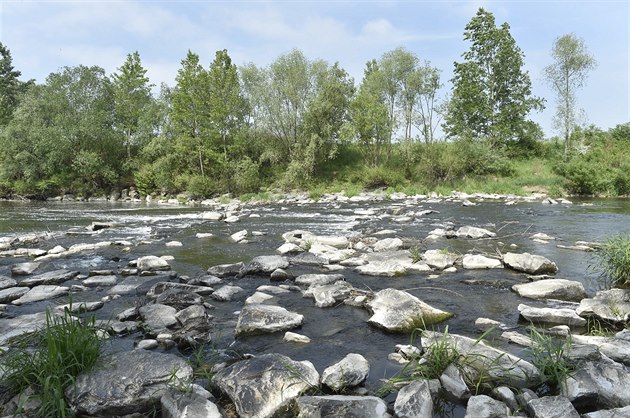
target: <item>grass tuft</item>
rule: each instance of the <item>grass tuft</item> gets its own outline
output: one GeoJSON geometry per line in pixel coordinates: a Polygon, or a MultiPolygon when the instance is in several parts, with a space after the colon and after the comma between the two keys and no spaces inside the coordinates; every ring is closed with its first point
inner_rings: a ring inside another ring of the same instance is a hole
{"type": "Polygon", "coordinates": [[[532,359],[532,364],[536,366],[543,376],[543,385],[542,392],[558,392],[560,385],[564,383],[569,375],[574,371],[574,364],[568,359],[567,355],[570,350],[571,345],[571,341],[570,337],[563,342],[558,342],[553,337],[537,331],[533,326],[530,330],[530,337],[532,341],[532,345],[530,352],[532,359]]]}
{"type": "Polygon", "coordinates": [[[600,273],[602,283],[606,288],[615,287],[630,287],[630,234],[627,235],[622,235],[610,238],[600,247],[596,249],[596,254],[598,261],[596,268],[600,273]]]}

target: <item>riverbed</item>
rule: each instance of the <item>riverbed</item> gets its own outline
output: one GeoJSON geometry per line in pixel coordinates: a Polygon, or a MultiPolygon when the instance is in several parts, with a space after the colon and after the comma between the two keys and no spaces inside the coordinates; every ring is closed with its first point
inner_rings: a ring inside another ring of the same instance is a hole
{"type": "MultiPolygon", "coordinates": [[[[555,262],[559,270],[555,277],[581,281],[591,296],[600,286],[593,253],[557,247],[574,245],[579,241],[597,244],[616,234],[630,233],[630,201],[621,199],[572,199],[573,204],[544,204],[540,201],[521,201],[507,205],[505,199],[471,199],[475,206],[463,206],[459,199],[408,198],[385,200],[307,202],[291,201],[232,207],[241,219],[235,223],[206,220],[203,215],[210,207],[131,202],[0,202],[0,237],[17,236],[30,233],[47,234],[47,238],[32,247],[47,249],[60,245],[66,248],[79,243],[127,241],[131,246],[112,246],[44,262],[35,273],[64,268],[86,274],[94,270],[122,271],[132,261],[144,255],[172,256],[171,267],[177,274],[192,277],[204,276],[209,267],[225,263],[248,262],[255,256],[276,254],[276,249],[283,244],[282,233],[294,230],[305,230],[320,235],[346,236],[353,243],[384,229],[395,231],[389,235],[403,239],[407,248],[447,250],[455,254],[477,253],[497,256],[508,251],[541,255],[555,262]],[[435,228],[456,228],[467,225],[483,228],[495,232],[496,236],[485,239],[426,239],[435,228]],[[244,229],[248,231],[247,243],[235,243],[229,236],[244,229]],[[401,217],[408,212],[433,211],[401,223],[401,217]],[[94,221],[113,225],[95,232],[87,230],[94,221]],[[534,233],[544,233],[554,238],[545,243],[531,239],[534,233]],[[179,241],[182,246],[166,246],[171,241],[179,241]],[[213,234],[200,239],[196,234],[213,234]]],[[[346,305],[320,308],[296,291],[279,297],[279,305],[305,316],[304,324],[295,331],[312,338],[309,344],[289,343],[283,340],[283,333],[234,338],[234,329],[243,301],[261,285],[272,284],[267,276],[224,279],[244,289],[231,302],[209,301],[214,307],[211,350],[248,354],[282,353],[296,360],[310,360],[319,372],[351,353],[360,353],[369,361],[371,369],[366,386],[371,390],[378,389],[381,379],[393,376],[402,367],[387,358],[397,344],[408,344],[411,336],[385,332],[368,324],[369,311],[346,305]]],[[[404,290],[437,308],[454,313],[454,317],[433,328],[476,338],[483,333],[473,325],[477,318],[491,318],[517,330],[527,325],[520,322],[517,307],[520,302],[543,307],[543,302],[528,301],[511,291],[511,285],[528,282],[526,274],[507,269],[466,270],[458,266],[456,272],[411,272],[399,277],[376,277],[360,275],[351,266],[339,271],[354,288],[375,291],[387,288],[404,290]]],[[[111,300],[94,313],[98,319],[109,320],[124,309],[144,303],[142,294],[111,300]]],[[[17,306],[8,305],[1,313],[7,317],[42,311],[50,304],[66,304],[68,296],[56,299],[17,306]]],[[[107,351],[130,350],[143,336],[139,332],[123,337],[112,337],[105,347],[107,351]]],[[[72,293],[72,302],[101,300],[104,294],[101,288],[72,293]]],[[[22,257],[0,257],[0,275],[11,276],[11,265],[28,260],[22,257]]],[[[288,270],[292,275],[325,272],[317,266],[293,266],[288,270]]],[[[497,339],[495,345],[522,356],[522,348],[497,339]]],[[[462,408],[453,407],[449,416],[460,416],[462,408]]],[[[73,280],[63,285],[80,284],[80,280],[73,280]]]]}

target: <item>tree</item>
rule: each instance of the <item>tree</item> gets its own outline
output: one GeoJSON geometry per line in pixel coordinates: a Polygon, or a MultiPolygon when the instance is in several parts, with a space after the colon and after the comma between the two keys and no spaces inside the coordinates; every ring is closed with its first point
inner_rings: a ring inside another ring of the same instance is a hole
{"type": "Polygon", "coordinates": [[[223,153],[224,162],[227,162],[228,156],[228,142],[230,138],[234,133],[242,124],[244,120],[246,112],[246,103],[241,93],[238,72],[235,64],[233,64],[226,50],[216,51],[215,60],[211,63],[208,75],[209,79],[208,86],[210,90],[209,100],[211,124],[220,139],[220,146],[223,153]]]}
{"type": "Polygon", "coordinates": [[[588,51],[584,41],[573,34],[568,34],[560,37],[555,40],[552,50],[553,63],[544,68],[544,76],[556,93],[558,103],[555,118],[555,125],[561,131],[565,141],[565,148],[564,152],[566,157],[569,147],[571,135],[576,125],[576,90],[584,86],[589,71],[595,68],[597,64],[595,59],[588,51]]]}
{"type": "Polygon", "coordinates": [[[493,145],[504,144],[512,140],[518,140],[522,137],[528,114],[533,110],[543,109],[543,100],[531,95],[531,83],[528,73],[522,70],[524,55],[510,34],[508,23],[504,23],[497,29],[493,14],[480,8],[476,15],[467,25],[464,32],[464,39],[471,42],[470,50],[463,54],[464,62],[454,64],[453,91],[444,127],[448,135],[458,137],[486,138],[493,145]]]}
{"type": "Polygon", "coordinates": [[[14,110],[17,106],[19,102],[19,97],[27,88],[33,84],[33,80],[23,84],[18,78],[22,75],[20,71],[13,69],[11,53],[8,48],[0,42],[0,126],[6,125],[10,120],[14,110]]]}
{"type": "Polygon", "coordinates": [[[412,115],[414,124],[420,132],[426,143],[433,143],[435,138],[435,133],[440,121],[440,116],[443,112],[443,102],[438,99],[437,94],[442,85],[440,82],[440,71],[436,68],[431,66],[429,62],[425,61],[424,65],[418,69],[421,81],[416,110],[412,115]]]}
{"type": "Polygon", "coordinates": [[[122,66],[118,68],[118,73],[114,73],[112,76],[114,96],[114,106],[116,117],[117,127],[124,132],[128,162],[132,156],[131,150],[141,119],[152,99],[150,88],[152,87],[146,75],[147,70],[142,67],[139,54],[137,51],[132,54],[128,54],[126,60],[122,66]]]}

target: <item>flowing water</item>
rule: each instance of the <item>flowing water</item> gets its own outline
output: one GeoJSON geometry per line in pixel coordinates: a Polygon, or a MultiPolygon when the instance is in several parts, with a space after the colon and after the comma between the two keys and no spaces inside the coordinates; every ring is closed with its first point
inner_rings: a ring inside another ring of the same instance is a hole
{"type": "MultiPolygon", "coordinates": [[[[46,262],[36,273],[62,268],[77,270],[86,274],[89,270],[108,269],[119,271],[130,261],[144,255],[173,255],[171,265],[178,274],[194,277],[203,275],[209,266],[240,261],[247,262],[256,255],[271,255],[283,242],[281,234],[294,229],[308,230],[320,235],[366,236],[382,229],[394,229],[397,236],[427,249],[444,249],[463,254],[474,250],[487,253],[514,251],[543,255],[559,266],[557,277],[581,281],[591,295],[598,289],[597,275],[589,267],[595,261],[591,253],[557,248],[556,244],[572,245],[577,241],[602,241],[613,235],[630,232],[630,200],[602,200],[576,200],[574,205],[545,205],[539,202],[523,203],[509,206],[501,202],[482,202],[470,208],[453,202],[402,201],[327,203],[248,206],[247,211],[260,217],[245,216],[236,224],[205,220],[200,216],[207,208],[136,203],[34,202],[0,202],[0,237],[47,232],[53,237],[38,244],[38,248],[49,249],[58,244],[67,248],[75,243],[126,240],[136,244],[127,253],[117,246],[46,262]],[[483,240],[441,239],[434,241],[424,241],[430,231],[439,227],[465,225],[481,227],[497,232],[497,238],[483,240]],[[438,211],[406,223],[397,223],[385,213],[426,210],[438,211]],[[229,235],[242,229],[261,232],[265,235],[250,237],[247,244],[232,243],[229,235]],[[116,223],[115,227],[88,234],[86,227],[95,221],[116,223]],[[543,232],[558,239],[547,244],[535,243],[529,237],[536,232],[543,232]],[[377,216],[355,215],[356,209],[375,209],[377,216]],[[165,243],[172,240],[181,241],[182,247],[167,247],[165,243]],[[213,233],[211,238],[197,238],[196,233],[213,233]]],[[[272,352],[285,354],[296,360],[310,360],[320,373],[327,367],[352,352],[364,355],[372,366],[367,386],[373,390],[379,386],[379,379],[394,375],[401,367],[387,360],[395,345],[409,343],[410,336],[386,333],[367,324],[368,311],[344,305],[322,309],[296,292],[280,297],[278,304],[305,316],[304,326],[294,331],[311,337],[312,343],[304,345],[283,342],[283,333],[234,339],[233,332],[242,303],[258,286],[271,283],[267,277],[246,277],[226,280],[246,289],[231,302],[210,301],[214,306],[213,349],[229,349],[236,352],[258,354],[272,352]]],[[[432,273],[415,273],[393,278],[360,276],[350,268],[340,271],[355,288],[377,291],[389,287],[405,290],[434,306],[454,313],[455,317],[445,323],[451,332],[476,338],[481,334],[474,326],[475,318],[486,317],[519,328],[517,305],[521,303],[543,306],[538,302],[523,300],[509,289],[513,284],[527,282],[525,275],[507,270],[475,271],[459,269],[456,273],[444,273],[435,278],[432,273]],[[477,279],[478,284],[465,284],[463,280],[477,279]]],[[[108,303],[94,314],[100,319],[111,318],[121,310],[139,303],[140,296],[127,296],[108,303]]],[[[3,315],[10,316],[41,311],[49,304],[67,303],[67,297],[50,301],[7,307],[3,315]]],[[[107,345],[108,350],[129,350],[142,336],[138,333],[118,339],[107,345]]],[[[0,257],[0,275],[10,276],[10,267],[24,258],[0,257]]],[[[91,290],[73,294],[73,301],[100,299],[105,293],[91,290]]],[[[501,347],[517,354],[523,354],[521,348],[496,341],[501,347]]],[[[292,268],[291,273],[319,272],[316,267],[292,268]]],[[[454,406],[449,416],[461,416],[463,408],[454,406]]]]}

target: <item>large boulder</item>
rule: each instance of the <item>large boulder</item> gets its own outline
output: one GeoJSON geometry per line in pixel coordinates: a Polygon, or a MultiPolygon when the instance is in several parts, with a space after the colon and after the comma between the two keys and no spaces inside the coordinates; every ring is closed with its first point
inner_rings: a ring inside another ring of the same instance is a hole
{"type": "Polygon", "coordinates": [[[630,291],[625,289],[611,289],[598,292],[593,298],[585,298],[580,301],[580,305],[576,310],[577,314],[586,318],[594,318],[609,324],[620,325],[630,320],[630,291]]]}
{"type": "Polygon", "coordinates": [[[91,371],[80,374],[76,379],[76,384],[66,389],[66,398],[73,412],[81,416],[118,416],[136,413],[147,413],[160,405],[160,399],[170,386],[191,384],[193,374],[192,369],[185,359],[172,354],[159,353],[142,350],[135,350],[128,352],[120,352],[103,357],[91,371]]]}
{"type": "Polygon", "coordinates": [[[289,330],[300,326],[303,322],[304,316],[287,310],[279,306],[256,304],[250,304],[244,306],[241,311],[238,319],[235,331],[235,336],[262,334],[289,330]]]}
{"type": "Polygon", "coordinates": [[[586,297],[586,292],[582,283],[563,279],[547,279],[534,282],[514,285],[512,289],[521,296],[532,299],[555,299],[567,301],[580,301],[586,297]]]}
{"type": "Polygon", "coordinates": [[[566,325],[570,327],[585,327],[587,324],[587,320],[579,316],[573,309],[565,308],[556,309],[552,308],[538,308],[519,303],[518,309],[521,316],[532,323],[556,325],[566,325]]]}
{"type": "Polygon", "coordinates": [[[558,271],[558,268],[556,264],[543,256],[536,255],[532,255],[528,253],[506,253],[503,257],[503,262],[506,266],[515,270],[524,272],[536,275],[550,273],[554,273],[558,271]]]}
{"type": "Polygon", "coordinates": [[[490,346],[481,341],[455,334],[446,334],[429,331],[424,331],[421,343],[425,350],[429,350],[432,344],[447,344],[453,349],[460,353],[460,358],[458,362],[468,381],[477,382],[482,376],[488,384],[497,383],[516,388],[533,387],[541,383],[541,373],[534,365],[516,356],[490,346]]]}
{"type": "Polygon", "coordinates": [[[369,372],[369,363],[361,354],[350,353],[340,361],[332,365],[324,370],[321,377],[321,383],[325,385],[336,392],[357,386],[364,382],[368,376],[369,372]]]}
{"type": "Polygon", "coordinates": [[[453,314],[440,310],[429,305],[412,295],[406,292],[392,288],[388,288],[380,291],[375,294],[373,299],[366,304],[368,308],[373,314],[368,322],[392,332],[410,332],[419,327],[423,327],[438,323],[450,318],[453,314]]]}
{"type": "Polygon", "coordinates": [[[619,364],[607,364],[603,362],[597,362],[585,361],[580,363],[574,372],[569,375],[562,386],[562,394],[568,398],[571,402],[578,407],[583,407],[602,409],[609,408],[630,406],[630,391],[627,390],[630,386],[630,374],[625,367],[619,364]]]}
{"type": "Polygon", "coordinates": [[[238,416],[245,418],[252,417],[268,417],[279,411],[291,401],[306,391],[317,386],[319,382],[319,375],[311,363],[307,361],[297,362],[286,356],[274,353],[261,355],[253,358],[240,361],[216,373],[211,380],[211,384],[227,395],[234,403],[238,416]]]}

